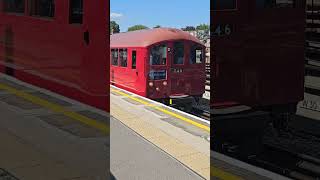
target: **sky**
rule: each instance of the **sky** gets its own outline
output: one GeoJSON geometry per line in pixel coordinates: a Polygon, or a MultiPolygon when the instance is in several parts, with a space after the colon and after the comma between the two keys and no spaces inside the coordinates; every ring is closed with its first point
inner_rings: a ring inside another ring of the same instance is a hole
{"type": "Polygon", "coordinates": [[[187,26],[196,26],[203,23],[208,24],[210,23],[210,0],[110,0],[111,10],[110,18],[118,23],[120,26],[121,33],[127,31],[128,27],[135,25],[140,24],[147,26],[151,28],[158,25],[165,27],[181,28],[187,26]]]}

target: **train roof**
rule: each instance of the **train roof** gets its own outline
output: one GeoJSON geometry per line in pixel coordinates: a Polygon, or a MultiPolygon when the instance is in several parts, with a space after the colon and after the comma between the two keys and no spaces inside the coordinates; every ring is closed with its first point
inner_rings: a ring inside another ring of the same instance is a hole
{"type": "Polygon", "coordinates": [[[189,40],[200,44],[203,45],[203,44],[200,40],[188,33],[184,31],[178,29],[170,28],[154,28],[156,29],[139,30],[130,32],[120,33],[115,34],[111,35],[110,42],[111,47],[146,47],[150,46],[159,42],[174,40],[189,40]]]}

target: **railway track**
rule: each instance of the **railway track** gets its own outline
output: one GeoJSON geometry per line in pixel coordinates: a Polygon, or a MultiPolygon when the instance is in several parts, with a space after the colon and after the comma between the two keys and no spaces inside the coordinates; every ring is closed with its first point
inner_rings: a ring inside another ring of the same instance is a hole
{"type": "Polygon", "coordinates": [[[263,155],[255,159],[253,161],[263,167],[292,178],[300,180],[316,180],[320,179],[320,137],[309,133],[298,131],[293,130],[289,132],[284,132],[279,136],[270,136],[271,132],[268,133],[269,136],[264,137],[264,142],[265,150],[263,155]]]}
{"type": "Polygon", "coordinates": [[[183,106],[170,106],[174,108],[195,116],[202,118],[202,119],[210,121],[210,112],[209,107],[208,100],[204,98],[202,98],[198,104],[195,103],[191,105],[191,108],[183,106]],[[203,103],[206,102],[208,103],[203,103]]]}
{"type": "Polygon", "coordinates": [[[298,130],[291,128],[291,131],[282,131],[280,134],[270,127],[271,128],[267,128],[265,135],[263,138],[263,144],[264,148],[263,153],[256,155],[248,156],[247,159],[239,159],[251,164],[274,172],[294,179],[301,180],[320,180],[320,136],[314,134],[310,132],[306,132],[298,130]]]}
{"type": "MultiPolygon", "coordinates": [[[[308,121],[300,116],[289,124],[289,130],[284,130],[278,131],[273,128],[271,124],[266,128],[262,140],[262,144],[258,147],[263,147],[261,151],[253,152],[244,156],[239,150],[242,144],[232,144],[227,140],[222,140],[224,149],[222,151],[225,155],[230,156],[258,167],[277,173],[296,180],[320,180],[320,134],[314,121],[308,121]],[[305,124],[302,128],[301,126],[301,121],[305,124]]],[[[256,144],[251,144],[250,147],[245,147],[251,149],[260,149],[252,146],[256,144]]],[[[247,139],[243,138],[244,143],[247,139]]]]}
{"type": "Polygon", "coordinates": [[[307,156],[303,154],[299,154],[288,151],[284,149],[280,149],[276,147],[272,146],[265,145],[266,150],[263,157],[254,157],[249,159],[248,161],[255,165],[272,171],[286,176],[293,179],[302,180],[318,180],[320,177],[320,168],[319,159],[314,158],[310,156],[307,156]]]}

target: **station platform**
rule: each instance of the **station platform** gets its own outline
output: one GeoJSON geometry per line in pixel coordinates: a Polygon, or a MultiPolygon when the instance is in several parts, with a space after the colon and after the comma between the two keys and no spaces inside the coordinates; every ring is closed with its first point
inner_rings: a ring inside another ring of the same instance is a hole
{"type": "Polygon", "coordinates": [[[110,116],[106,113],[71,100],[51,93],[45,90],[28,85],[7,76],[0,74],[0,175],[0,179],[13,180],[67,180],[71,179],[84,180],[102,180],[107,179],[109,166],[109,149],[110,149],[108,120],[110,116]]]}
{"type": "Polygon", "coordinates": [[[211,174],[212,179],[274,179],[261,174],[261,170],[243,169],[236,162],[225,160],[229,158],[213,157],[210,151],[210,123],[202,119],[182,112],[111,86],[111,115],[96,109],[37,87],[32,86],[0,73],[0,179],[21,180],[106,180],[110,168],[112,179],[209,179],[211,174]]]}
{"type": "MultiPolygon", "coordinates": [[[[111,116],[117,119],[123,124],[132,130],[146,141],[153,145],[173,159],[180,163],[184,167],[197,174],[198,178],[194,177],[190,179],[210,179],[210,122],[166,106],[160,103],[142,97],[112,86],[111,89],[111,106],[111,116]]],[[[135,177],[132,179],[140,179],[137,177],[143,177],[136,171],[128,174],[127,168],[111,164],[111,172],[118,171],[119,175],[127,173],[127,177],[135,177]]],[[[180,174],[176,172],[173,176],[167,175],[161,178],[149,177],[146,179],[186,179],[184,173],[180,174]]],[[[113,152],[113,146],[111,146],[111,159],[114,157],[113,152]]],[[[111,142],[114,138],[111,132],[111,142]]],[[[148,158],[143,158],[143,160],[148,162],[148,158]]],[[[160,168],[161,169],[156,170],[160,172],[164,170],[160,168]]],[[[158,161],[154,161],[153,163],[158,163],[158,161]]]]}

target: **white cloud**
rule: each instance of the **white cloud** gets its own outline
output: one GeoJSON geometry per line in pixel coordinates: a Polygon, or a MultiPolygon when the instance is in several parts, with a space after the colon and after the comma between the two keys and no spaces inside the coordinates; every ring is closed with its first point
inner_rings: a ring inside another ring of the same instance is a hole
{"type": "Polygon", "coordinates": [[[111,13],[110,16],[111,19],[115,19],[123,17],[123,14],[119,13],[111,13]]]}

